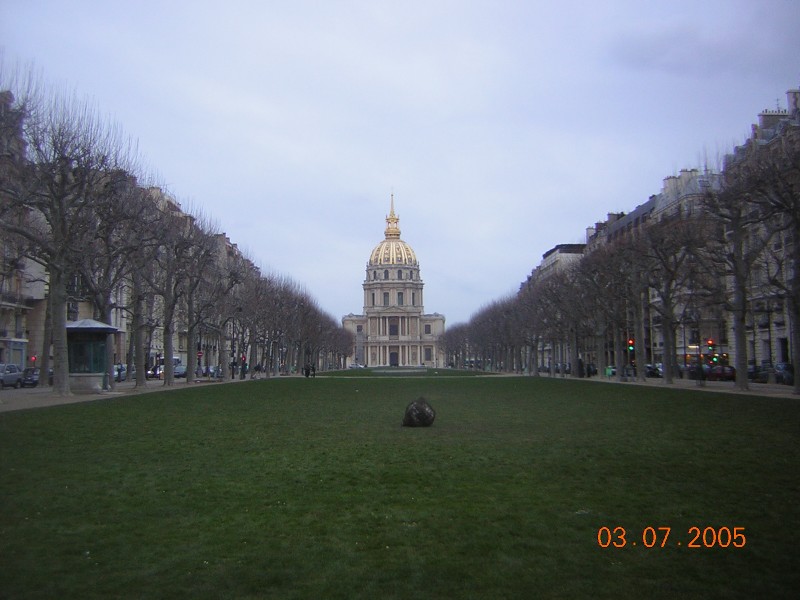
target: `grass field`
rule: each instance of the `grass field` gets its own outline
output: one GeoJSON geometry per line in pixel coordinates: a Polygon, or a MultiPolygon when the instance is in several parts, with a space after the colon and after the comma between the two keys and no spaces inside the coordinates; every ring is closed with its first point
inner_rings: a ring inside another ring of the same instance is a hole
{"type": "Polygon", "coordinates": [[[800,405],[798,401],[602,383],[515,377],[454,377],[350,378],[281,378],[156,393],[0,415],[0,597],[5,598],[699,598],[794,598],[800,586],[800,405]],[[434,427],[417,429],[399,427],[406,404],[422,395],[438,410],[434,427]]]}

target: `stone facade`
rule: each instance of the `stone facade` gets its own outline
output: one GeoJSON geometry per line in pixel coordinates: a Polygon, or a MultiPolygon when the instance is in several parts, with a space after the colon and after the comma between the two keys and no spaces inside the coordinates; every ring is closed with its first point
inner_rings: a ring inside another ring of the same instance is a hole
{"type": "Polygon", "coordinates": [[[418,260],[411,246],[400,238],[399,220],[394,211],[394,202],[392,196],[389,214],[386,219],[385,239],[375,246],[370,254],[363,286],[363,313],[359,315],[349,314],[342,319],[343,327],[354,334],[356,343],[348,362],[367,366],[416,367],[439,367],[444,365],[444,355],[439,346],[439,338],[444,333],[445,317],[439,313],[425,314],[423,303],[423,287],[418,260]]]}

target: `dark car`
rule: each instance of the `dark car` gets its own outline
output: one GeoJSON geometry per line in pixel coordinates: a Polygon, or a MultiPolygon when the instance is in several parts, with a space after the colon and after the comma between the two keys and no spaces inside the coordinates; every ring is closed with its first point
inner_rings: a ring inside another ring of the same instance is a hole
{"type": "Polygon", "coordinates": [[[35,387],[38,385],[40,376],[40,369],[33,367],[28,367],[24,369],[22,376],[21,385],[23,387],[35,387]]]}
{"type": "Polygon", "coordinates": [[[22,371],[16,364],[0,364],[0,388],[8,386],[18,388],[20,388],[22,384],[22,371]]]}
{"type": "Polygon", "coordinates": [[[224,372],[220,366],[212,366],[207,369],[206,375],[212,378],[218,379],[222,379],[224,376],[224,372]]]}
{"type": "Polygon", "coordinates": [[[711,381],[734,381],[736,372],[734,367],[727,365],[715,365],[708,370],[707,379],[711,381]]]}
{"type": "Polygon", "coordinates": [[[780,383],[788,385],[794,385],[793,366],[788,363],[777,363],[774,368],[775,370],[775,377],[776,383],[780,383]]]}
{"type": "Polygon", "coordinates": [[[647,364],[645,367],[645,373],[646,377],[657,378],[662,377],[661,371],[657,365],[647,364]]]}
{"type": "Polygon", "coordinates": [[[184,365],[178,365],[174,367],[174,370],[173,374],[175,378],[183,378],[187,377],[187,367],[184,365]]]}

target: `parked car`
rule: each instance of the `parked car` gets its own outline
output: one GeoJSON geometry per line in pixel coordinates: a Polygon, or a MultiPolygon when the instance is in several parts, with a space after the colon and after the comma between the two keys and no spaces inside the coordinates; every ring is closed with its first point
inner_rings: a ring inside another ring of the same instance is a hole
{"type": "Polygon", "coordinates": [[[23,387],[35,387],[38,385],[40,376],[40,369],[33,367],[28,367],[23,370],[21,385],[23,387]]]}
{"type": "Polygon", "coordinates": [[[715,365],[708,370],[707,379],[711,381],[734,381],[736,372],[734,367],[727,365],[715,365]]]}
{"type": "Polygon", "coordinates": [[[761,383],[768,383],[770,373],[770,369],[765,367],[757,368],[752,379],[754,382],[761,383]]]}
{"type": "Polygon", "coordinates": [[[774,368],[775,370],[775,376],[776,382],[788,385],[794,385],[793,366],[788,363],[777,363],[774,368]]]}
{"type": "Polygon", "coordinates": [[[186,378],[187,376],[187,367],[184,365],[178,365],[174,367],[173,377],[178,378],[186,378]]]}
{"type": "Polygon", "coordinates": [[[662,377],[661,371],[657,365],[647,364],[645,367],[645,373],[646,377],[657,378],[662,377]]]}
{"type": "Polygon", "coordinates": [[[207,368],[206,375],[211,378],[218,379],[222,379],[224,375],[223,371],[221,366],[211,366],[207,368]]]}
{"type": "Polygon", "coordinates": [[[751,361],[749,361],[747,369],[747,378],[750,380],[755,380],[759,372],[759,368],[751,361]]]}
{"type": "Polygon", "coordinates": [[[21,387],[22,383],[23,373],[16,364],[4,364],[0,363],[0,388],[8,386],[17,388],[21,387]]]}
{"type": "Polygon", "coordinates": [[[700,379],[706,379],[712,367],[705,362],[699,369],[697,364],[691,364],[680,366],[681,377],[685,379],[695,380],[700,379]]]}

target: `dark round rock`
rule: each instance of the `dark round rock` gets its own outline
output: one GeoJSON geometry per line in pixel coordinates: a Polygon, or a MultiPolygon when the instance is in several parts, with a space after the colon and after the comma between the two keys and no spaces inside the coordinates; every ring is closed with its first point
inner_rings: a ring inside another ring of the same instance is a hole
{"type": "Polygon", "coordinates": [[[421,397],[412,402],[407,406],[403,420],[402,426],[413,427],[427,427],[433,424],[436,414],[434,408],[423,398],[421,397]]]}

